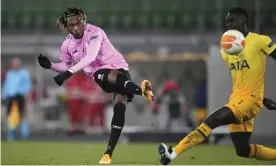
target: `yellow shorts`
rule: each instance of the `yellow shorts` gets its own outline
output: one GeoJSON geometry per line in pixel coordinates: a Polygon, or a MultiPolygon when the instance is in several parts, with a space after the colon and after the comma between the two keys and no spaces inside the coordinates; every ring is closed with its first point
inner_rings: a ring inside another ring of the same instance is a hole
{"type": "Polygon", "coordinates": [[[225,106],[229,107],[233,112],[235,116],[242,124],[233,124],[229,125],[229,131],[232,132],[252,132],[254,127],[254,118],[261,112],[262,108],[255,98],[253,96],[249,95],[244,95],[242,96],[238,96],[234,98],[227,104],[225,106]]]}

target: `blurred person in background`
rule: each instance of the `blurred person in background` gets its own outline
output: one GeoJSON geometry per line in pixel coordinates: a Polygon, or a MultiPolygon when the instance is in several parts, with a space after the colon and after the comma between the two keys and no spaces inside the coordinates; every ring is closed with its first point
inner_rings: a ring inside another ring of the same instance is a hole
{"type": "Polygon", "coordinates": [[[166,129],[166,130],[173,131],[173,130],[178,131],[182,129],[181,117],[182,117],[184,113],[185,122],[189,128],[193,128],[193,123],[189,115],[188,110],[188,105],[186,101],[185,96],[181,93],[180,86],[173,80],[171,79],[166,81],[163,85],[160,96],[157,99],[152,108],[153,113],[157,114],[158,113],[160,109],[164,108],[167,112],[167,120],[164,121],[163,117],[162,123],[165,123],[166,129]]]}
{"type": "Polygon", "coordinates": [[[104,128],[105,115],[105,112],[104,112],[107,105],[110,101],[110,95],[104,92],[97,84],[92,78],[86,77],[83,83],[82,84],[82,94],[84,102],[84,107],[85,111],[84,111],[87,116],[88,123],[90,128],[98,129],[97,128],[96,126],[99,126],[102,132],[104,128]],[[98,123],[96,123],[96,121],[98,118],[98,123]]]}
{"type": "Polygon", "coordinates": [[[29,134],[29,128],[28,124],[24,118],[26,114],[25,115],[26,100],[30,92],[31,88],[31,77],[29,72],[26,68],[22,68],[21,65],[21,59],[18,57],[14,57],[11,61],[11,67],[7,72],[3,85],[2,92],[2,100],[6,100],[7,105],[8,125],[8,130],[7,139],[10,141],[14,140],[14,131],[20,123],[20,127],[21,135],[23,138],[27,138],[29,134]]]}
{"type": "Polygon", "coordinates": [[[207,82],[205,77],[201,82],[195,96],[195,105],[196,109],[195,112],[196,126],[199,126],[204,120],[207,116],[207,82]]]}
{"type": "Polygon", "coordinates": [[[7,70],[5,67],[1,66],[1,87],[2,87],[6,76],[7,70]]]}
{"type": "Polygon", "coordinates": [[[86,78],[86,76],[84,72],[83,71],[79,71],[73,76],[69,79],[68,80],[65,84],[66,93],[68,98],[67,104],[68,114],[70,120],[71,128],[69,132],[69,134],[73,134],[82,133],[84,132],[83,126],[84,118],[84,103],[82,91],[83,87],[83,83],[85,82],[86,78]]]}

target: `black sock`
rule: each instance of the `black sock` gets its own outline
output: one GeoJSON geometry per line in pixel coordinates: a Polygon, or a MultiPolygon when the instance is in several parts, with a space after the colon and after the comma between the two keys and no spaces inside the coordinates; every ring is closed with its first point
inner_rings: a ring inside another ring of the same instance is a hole
{"type": "Polygon", "coordinates": [[[118,103],[114,105],[114,113],[111,124],[111,132],[109,141],[107,149],[105,153],[105,154],[109,154],[111,158],[114,149],[115,149],[117,143],[124,125],[125,121],[125,112],[126,108],[125,104],[121,103],[118,103]]]}
{"type": "Polygon", "coordinates": [[[123,74],[119,74],[117,77],[116,82],[116,84],[120,86],[123,90],[126,93],[130,93],[138,95],[142,95],[142,91],[141,87],[137,85],[130,80],[123,74]]]}

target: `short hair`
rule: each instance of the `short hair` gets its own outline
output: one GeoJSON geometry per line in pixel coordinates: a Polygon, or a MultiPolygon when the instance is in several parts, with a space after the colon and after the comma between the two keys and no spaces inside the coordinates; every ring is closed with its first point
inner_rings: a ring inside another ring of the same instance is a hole
{"type": "Polygon", "coordinates": [[[248,14],[246,10],[246,9],[238,7],[233,7],[235,8],[231,8],[229,11],[230,14],[237,14],[245,16],[248,21],[248,14]]]}
{"type": "Polygon", "coordinates": [[[67,22],[67,18],[71,16],[80,15],[81,15],[84,22],[86,22],[87,18],[86,14],[85,14],[81,8],[69,6],[57,20],[57,22],[56,23],[63,32],[66,32],[67,22]]]}

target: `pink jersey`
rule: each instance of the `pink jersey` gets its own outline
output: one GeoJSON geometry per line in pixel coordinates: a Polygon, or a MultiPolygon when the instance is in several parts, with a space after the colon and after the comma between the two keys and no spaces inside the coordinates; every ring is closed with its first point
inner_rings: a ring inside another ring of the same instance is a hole
{"type": "Polygon", "coordinates": [[[123,69],[128,70],[128,65],[121,53],[118,52],[112,45],[104,31],[100,28],[90,24],[86,24],[85,27],[84,36],[80,39],[75,39],[70,33],[64,41],[61,47],[61,51],[60,55],[61,63],[52,63],[52,69],[58,72],[63,72],[67,70],[71,70],[75,73],[83,69],[84,72],[88,75],[93,76],[94,72],[100,69],[106,68],[111,69],[123,69]]]}

